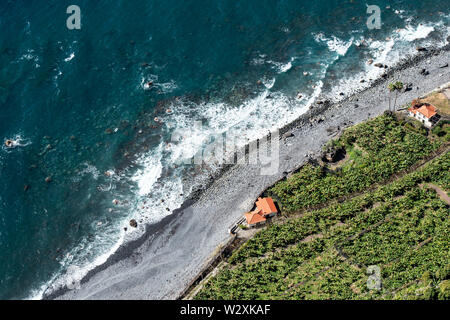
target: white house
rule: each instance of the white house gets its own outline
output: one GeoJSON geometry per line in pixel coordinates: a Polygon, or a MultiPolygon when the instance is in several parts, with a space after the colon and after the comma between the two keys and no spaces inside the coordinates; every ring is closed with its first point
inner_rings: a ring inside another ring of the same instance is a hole
{"type": "Polygon", "coordinates": [[[438,116],[437,111],[435,107],[429,104],[417,104],[413,103],[413,106],[408,109],[409,116],[413,117],[423,123],[425,127],[431,128],[438,120],[438,116]]]}

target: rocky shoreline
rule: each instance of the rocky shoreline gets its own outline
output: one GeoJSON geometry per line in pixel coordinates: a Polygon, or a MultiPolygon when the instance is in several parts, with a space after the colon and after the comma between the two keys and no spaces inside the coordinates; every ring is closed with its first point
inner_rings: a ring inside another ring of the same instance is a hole
{"type": "Polygon", "coordinates": [[[387,84],[395,79],[408,84],[409,90],[401,94],[398,99],[398,105],[402,105],[433,90],[438,86],[450,82],[450,49],[449,45],[441,49],[420,50],[416,56],[408,59],[391,68],[381,77],[373,82],[371,86],[336,103],[331,103],[331,97],[320,97],[308,112],[280,130],[280,163],[277,173],[272,176],[260,175],[261,165],[241,164],[226,167],[207,185],[193,193],[192,197],[170,216],[155,224],[146,226],[144,235],[138,239],[124,244],[102,265],[90,271],[81,282],[81,288],[77,290],[69,290],[65,288],[44,296],[45,299],[176,299],[208,264],[222,244],[229,240],[228,228],[246,211],[250,210],[256,198],[267,188],[297,169],[310,159],[320,156],[324,144],[344,128],[379,115],[388,109],[387,96],[387,84]]]}

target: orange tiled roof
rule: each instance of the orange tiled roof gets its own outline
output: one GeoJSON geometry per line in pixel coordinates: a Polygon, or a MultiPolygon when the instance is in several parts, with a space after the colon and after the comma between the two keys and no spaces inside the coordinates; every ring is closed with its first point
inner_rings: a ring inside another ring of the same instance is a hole
{"type": "Polygon", "coordinates": [[[257,208],[261,210],[264,216],[265,215],[266,215],[277,212],[277,210],[272,198],[268,197],[269,198],[259,198],[257,202],[256,203],[257,208]]]}
{"type": "Polygon", "coordinates": [[[425,117],[429,119],[433,117],[433,116],[437,114],[436,109],[434,106],[430,105],[422,105],[421,107],[417,108],[412,107],[408,109],[410,111],[415,114],[418,112],[425,116],[425,117]]]}
{"type": "Polygon", "coordinates": [[[266,221],[266,219],[259,214],[258,211],[253,211],[255,212],[250,212],[245,214],[246,220],[247,218],[247,223],[250,225],[266,221]]]}

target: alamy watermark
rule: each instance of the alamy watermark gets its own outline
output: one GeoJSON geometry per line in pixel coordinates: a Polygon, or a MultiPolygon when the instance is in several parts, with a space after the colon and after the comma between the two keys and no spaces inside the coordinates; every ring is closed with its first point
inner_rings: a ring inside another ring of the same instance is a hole
{"type": "MultiPolygon", "coordinates": [[[[279,131],[276,130],[265,137],[261,139],[248,142],[242,136],[241,131],[230,130],[225,133],[221,133],[208,137],[209,141],[204,141],[204,148],[202,148],[192,157],[182,156],[184,164],[207,165],[216,166],[214,165],[241,164],[260,165],[260,175],[273,175],[277,173],[279,168],[279,155],[280,151],[279,131]]],[[[202,132],[202,121],[196,121],[193,127],[193,133],[184,129],[177,129],[172,133],[171,143],[183,143],[195,132],[202,132]]]]}
{"type": "Polygon", "coordinates": [[[72,290],[79,290],[81,287],[81,283],[82,277],[81,270],[79,267],[75,266],[71,266],[67,269],[66,276],[66,283],[67,289],[72,290]]]}
{"type": "Polygon", "coordinates": [[[381,270],[379,266],[374,265],[367,267],[367,273],[369,276],[367,280],[367,288],[370,290],[377,290],[377,291],[381,290],[382,285],[381,278],[381,270]]]}
{"type": "Polygon", "coordinates": [[[375,5],[368,5],[367,8],[367,14],[371,14],[371,16],[367,19],[367,23],[366,24],[369,30],[377,29],[381,29],[381,10],[379,6],[375,5]]]}
{"type": "Polygon", "coordinates": [[[71,5],[67,8],[66,13],[71,15],[66,19],[66,25],[69,30],[75,30],[73,29],[80,30],[81,28],[81,10],[79,6],[75,5],[71,5]]]}
{"type": "MultiPolygon", "coordinates": [[[[66,25],[69,30],[81,30],[81,8],[77,5],[71,5],[67,7],[66,13],[71,15],[66,19],[66,25]]],[[[366,13],[370,15],[367,20],[366,24],[369,30],[377,29],[381,29],[381,10],[379,6],[375,5],[367,5],[366,13]]]]}

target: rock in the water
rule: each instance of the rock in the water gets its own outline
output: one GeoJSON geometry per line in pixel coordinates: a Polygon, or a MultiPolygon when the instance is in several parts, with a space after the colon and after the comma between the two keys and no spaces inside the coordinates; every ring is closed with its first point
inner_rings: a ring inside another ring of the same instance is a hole
{"type": "Polygon", "coordinates": [[[446,63],[438,67],[441,68],[445,68],[449,66],[449,65],[450,64],[446,63]]]}
{"type": "Polygon", "coordinates": [[[45,182],[48,183],[52,182],[52,178],[51,177],[47,177],[46,179],[45,177],[45,182]]]}
{"type": "Polygon", "coordinates": [[[379,68],[383,68],[385,66],[381,63],[375,63],[374,66],[379,68]]]}
{"type": "Polygon", "coordinates": [[[138,225],[136,220],[135,219],[131,219],[133,220],[130,220],[130,226],[134,228],[137,228],[138,225]]]}
{"type": "Polygon", "coordinates": [[[424,52],[428,50],[426,48],[421,46],[417,46],[416,49],[416,50],[420,52],[424,52]]]}

